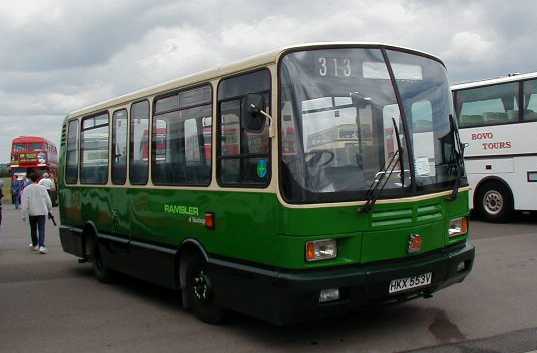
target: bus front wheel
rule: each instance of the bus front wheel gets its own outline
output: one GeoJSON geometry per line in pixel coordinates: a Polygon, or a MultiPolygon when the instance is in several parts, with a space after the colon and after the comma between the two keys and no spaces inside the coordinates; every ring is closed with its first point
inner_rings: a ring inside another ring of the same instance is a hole
{"type": "Polygon", "coordinates": [[[189,307],[197,318],[204,322],[211,324],[218,324],[222,322],[224,317],[224,311],[214,302],[214,290],[213,283],[209,274],[206,261],[200,256],[196,254],[191,254],[185,262],[185,282],[183,298],[187,299],[187,307],[189,307]]]}
{"type": "Polygon", "coordinates": [[[514,208],[512,195],[509,189],[504,184],[495,181],[491,181],[480,187],[478,191],[476,200],[478,212],[483,219],[490,222],[502,222],[507,220],[512,213],[514,208]]]}

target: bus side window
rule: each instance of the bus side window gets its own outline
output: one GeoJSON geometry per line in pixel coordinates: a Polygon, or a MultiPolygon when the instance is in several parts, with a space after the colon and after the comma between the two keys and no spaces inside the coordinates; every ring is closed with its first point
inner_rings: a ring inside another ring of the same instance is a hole
{"type": "Polygon", "coordinates": [[[456,108],[459,119],[459,128],[503,124],[518,121],[519,108],[518,107],[518,82],[490,86],[460,90],[456,92],[456,108]]]}
{"type": "Polygon", "coordinates": [[[78,120],[75,119],[68,122],[68,130],[67,147],[66,156],[65,179],[66,184],[76,184],[78,180],[78,120]]]}
{"type": "Polygon", "coordinates": [[[109,155],[108,151],[109,127],[109,118],[107,112],[98,115],[84,118],[82,120],[80,151],[80,182],[83,184],[106,184],[108,180],[108,167],[109,155]]]}
{"type": "Polygon", "coordinates": [[[111,163],[112,165],[111,175],[112,183],[116,185],[122,185],[126,183],[127,165],[127,141],[128,125],[127,109],[122,109],[114,112],[112,120],[112,159],[111,163]]]}
{"type": "Polygon", "coordinates": [[[155,185],[188,185],[205,186],[209,185],[211,180],[212,108],[212,89],[210,85],[205,85],[155,99],[155,114],[153,118],[152,143],[153,148],[152,159],[152,180],[155,185]]]}
{"type": "Polygon", "coordinates": [[[134,103],[131,107],[130,121],[129,168],[129,175],[130,183],[134,185],[145,185],[148,180],[149,154],[149,102],[146,100],[140,102],[134,103]]]}
{"type": "Polygon", "coordinates": [[[212,87],[208,85],[191,90],[185,91],[179,93],[180,114],[183,134],[182,138],[183,144],[182,149],[184,152],[184,166],[186,177],[185,184],[196,185],[209,185],[211,180],[212,158],[212,87]]]}
{"type": "Polygon", "coordinates": [[[523,95],[524,99],[523,120],[526,121],[533,121],[537,120],[537,80],[531,80],[523,82],[523,95]]]}
{"type": "Polygon", "coordinates": [[[265,105],[262,110],[269,112],[270,102],[270,72],[266,69],[261,70],[225,79],[220,82],[218,91],[219,117],[219,130],[218,141],[219,145],[218,156],[218,181],[223,186],[247,186],[260,187],[267,186],[270,179],[270,149],[267,125],[259,132],[246,131],[242,123],[241,114],[248,114],[244,111],[243,103],[247,94],[252,93],[263,94],[265,105]]]}

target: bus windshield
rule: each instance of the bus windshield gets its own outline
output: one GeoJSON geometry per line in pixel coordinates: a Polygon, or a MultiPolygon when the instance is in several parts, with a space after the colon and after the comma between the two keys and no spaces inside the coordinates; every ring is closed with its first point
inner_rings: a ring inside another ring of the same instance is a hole
{"type": "Polygon", "coordinates": [[[12,147],[13,152],[21,152],[26,151],[26,145],[24,144],[16,143],[18,144],[13,144],[13,149],[12,147]]]}
{"type": "Polygon", "coordinates": [[[30,143],[32,144],[28,144],[28,150],[32,151],[43,150],[44,148],[42,143],[30,143]]]}
{"type": "Polygon", "coordinates": [[[449,87],[444,66],[435,60],[406,53],[386,50],[395,79],[393,83],[381,49],[357,48],[336,48],[294,52],[286,55],[281,62],[281,89],[282,191],[287,201],[295,203],[334,202],[364,200],[370,186],[375,182],[398,148],[396,133],[398,129],[402,148],[400,161],[391,176],[387,178],[382,197],[397,197],[409,192],[413,180],[417,191],[445,188],[453,183],[457,176],[453,133],[450,128],[449,115],[451,111],[449,87]],[[407,121],[403,123],[394,88],[396,83],[407,121]],[[413,147],[413,155],[409,157],[409,147],[413,147]],[[411,180],[411,168],[414,175],[411,180]]]}
{"type": "Polygon", "coordinates": [[[43,150],[44,148],[42,143],[15,143],[17,144],[13,144],[13,149],[12,147],[13,152],[27,152],[34,151],[43,150]]]}

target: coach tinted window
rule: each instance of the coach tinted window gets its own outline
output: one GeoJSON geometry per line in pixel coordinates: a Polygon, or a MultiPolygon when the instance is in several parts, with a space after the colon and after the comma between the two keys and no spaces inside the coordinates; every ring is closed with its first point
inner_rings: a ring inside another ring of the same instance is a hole
{"type": "Polygon", "coordinates": [[[108,159],[109,131],[108,112],[94,116],[88,117],[82,119],[80,153],[80,182],[83,184],[106,184],[108,180],[108,159]]]}
{"type": "Polygon", "coordinates": [[[457,115],[459,119],[459,127],[466,127],[493,125],[514,122],[518,121],[518,82],[461,90],[456,92],[456,103],[457,115]]]}
{"type": "Polygon", "coordinates": [[[128,121],[127,110],[124,109],[114,112],[112,120],[112,165],[111,176],[113,184],[122,185],[126,183],[127,167],[127,143],[128,121]]]}
{"type": "Polygon", "coordinates": [[[206,85],[199,87],[179,92],[174,95],[155,99],[155,114],[153,119],[152,138],[152,180],[155,185],[192,185],[205,186],[209,184],[211,179],[212,111],[212,93],[211,86],[206,85]],[[161,109],[156,107],[166,107],[161,109]]]}
{"type": "Polygon", "coordinates": [[[68,130],[67,147],[66,156],[65,179],[66,184],[76,184],[78,180],[78,120],[71,120],[68,125],[68,130]]]}
{"type": "Polygon", "coordinates": [[[219,166],[218,171],[219,183],[224,186],[256,186],[260,187],[268,185],[270,178],[270,148],[267,124],[258,132],[248,132],[243,125],[244,120],[241,116],[247,114],[244,104],[247,94],[261,94],[264,98],[265,106],[261,109],[270,114],[270,72],[265,69],[259,71],[229,78],[224,80],[220,84],[218,93],[219,115],[219,143],[218,160],[219,166]]]}
{"type": "Polygon", "coordinates": [[[528,121],[533,121],[537,120],[537,80],[532,80],[523,82],[523,95],[524,109],[523,120],[528,121]]]}
{"type": "Polygon", "coordinates": [[[129,166],[129,175],[130,183],[134,185],[145,185],[148,180],[149,152],[149,104],[147,100],[133,104],[131,107],[130,128],[130,143],[129,166]]]}

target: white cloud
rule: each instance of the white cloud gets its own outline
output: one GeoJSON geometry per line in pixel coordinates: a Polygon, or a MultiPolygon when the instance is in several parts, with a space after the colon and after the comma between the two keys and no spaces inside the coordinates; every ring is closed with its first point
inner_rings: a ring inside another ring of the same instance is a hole
{"type": "Polygon", "coordinates": [[[461,64],[468,63],[473,64],[481,62],[487,59],[495,45],[495,41],[485,39],[480,33],[466,32],[459,32],[454,35],[450,43],[448,50],[444,52],[443,57],[448,60],[454,60],[461,64]]]}
{"type": "Polygon", "coordinates": [[[61,16],[62,12],[61,2],[50,0],[27,0],[23,1],[4,1],[0,2],[0,18],[4,23],[16,28],[20,28],[32,22],[37,18],[43,18],[49,22],[53,22],[61,16]],[[42,15],[46,13],[46,17],[42,15]]]}

